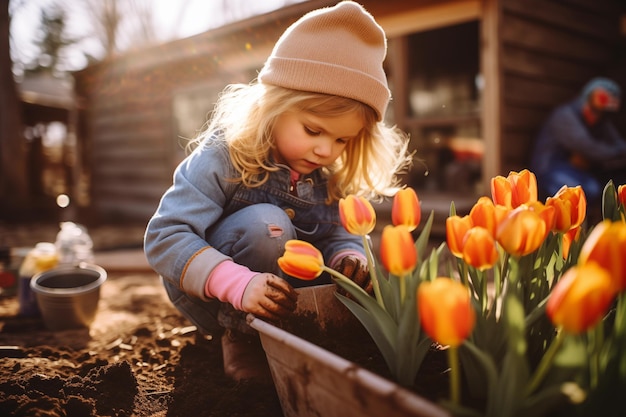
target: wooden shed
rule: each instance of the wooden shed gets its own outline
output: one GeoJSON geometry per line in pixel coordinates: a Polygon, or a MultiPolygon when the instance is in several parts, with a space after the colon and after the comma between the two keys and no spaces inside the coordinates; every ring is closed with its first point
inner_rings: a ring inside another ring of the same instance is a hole
{"type": "MultiPolygon", "coordinates": [[[[600,75],[611,76],[626,88],[625,3],[618,0],[385,0],[361,0],[386,31],[389,40],[386,67],[393,98],[387,118],[410,134],[419,159],[406,181],[419,190],[449,203],[451,198],[472,200],[488,191],[489,178],[526,167],[534,136],[551,108],[575,96],[590,78],[600,75]]],[[[173,169],[184,156],[184,141],[199,132],[220,92],[227,83],[252,81],[284,29],[307,11],[338,2],[325,0],[311,0],[186,38],[99,63],[75,74],[76,90],[81,109],[79,135],[91,175],[91,208],[99,220],[122,219],[147,220],[155,209],[164,190],[170,185],[173,169]]],[[[622,109],[620,128],[626,133],[622,109]]]]}

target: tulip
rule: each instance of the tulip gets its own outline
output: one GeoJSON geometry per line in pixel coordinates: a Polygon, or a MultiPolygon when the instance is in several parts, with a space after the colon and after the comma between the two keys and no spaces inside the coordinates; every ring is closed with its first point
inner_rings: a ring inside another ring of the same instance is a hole
{"type": "Polygon", "coordinates": [[[526,207],[530,210],[534,212],[545,222],[546,226],[545,235],[543,241],[547,237],[549,233],[553,230],[555,221],[555,208],[551,206],[548,206],[538,201],[530,202],[520,207],[526,207]]]}
{"type": "Polygon", "coordinates": [[[399,191],[394,197],[392,207],[392,223],[397,226],[400,225],[405,225],[410,232],[416,229],[421,219],[421,209],[418,197],[413,188],[406,188],[399,191]]]}
{"type": "Polygon", "coordinates": [[[498,176],[492,178],[491,183],[491,188],[492,198],[495,204],[503,205],[512,208],[516,208],[523,204],[537,200],[538,193],[537,188],[537,183],[535,174],[525,169],[518,173],[513,171],[509,173],[508,177],[498,176]]]}
{"type": "Polygon", "coordinates": [[[507,253],[518,257],[526,255],[533,252],[538,249],[545,239],[548,229],[545,222],[537,213],[525,206],[521,206],[511,212],[507,218],[499,226],[497,232],[497,241],[507,253]]]}
{"type": "Polygon", "coordinates": [[[467,338],[473,329],[475,322],[475,312],[472,306],[468,289],[460,282],[444,277],[439,277],[432,281],[425,281],[420,284],[417,291],[417,304],[418,312],[424,331],[433,339],[442,344],[457,347],[467,338]]]}
{"type": "Polygon", "coordinates": [[[392,274],[398,276],[404,276],[413,270],[417,263],[417,253],[413,239],[407,227],[401,225],[397,226],[386,225],[382,232],[380,245],[381,261],[387,270],[392,274]]]}
{"type": "Polygon", "coordinates": [[[585,219],[586,211],[586,200],[584,192],[581,186],[572,187],[564,186],[553,197],[549,197],[546,202],[546,206],[550,206],[555,208],[555,219],[553,229],[559,232],[564,233],[581,225],[585,219]]]}
{"type": "Polygon", "coordinates": [[[324,271],[324,261],[321,252],[310,243],[299,240],[288,240],[285,245],[285,253],[277,260],[278,264],[282,271],[291,276],[305,280],[312,280],[318,277],[324,271]]]}
{"type": "Polygon", "coordinates": [[[554,287],[546,305],[546,312],[553,324],[562,327],[564,331],[574,334],[578,334],[592,327],[603,318],[615,295],[609,272],[593,261],[569,268],[554,287]]]}
{"type": "Polygon", "coordinates": [[[456,216],[451,216],[446,219],[446,239],[447,245],[451,253],[458,258],[463,258],[463,245],[465,234],[473,227],[472,219],[468,216],[462,216],[454,215],[456,216]]]}
{"type": "Polygon", "coordinates": [[[609,220],[604,220],[595,227],[589,235],[582,247],[579,258],[579,263],[584,263],[595,262],[608,271],[612,279],[615,291],[620,292],[626,289],[626,223],[622,222],[612,222],[609,220]]]}
{"type": "Polygon", "coordinates": [[[476,319],[476,314],[472,306],[469,293],[467,287],[459,282],[445,277],[439,277],[432,281],[424,281],[417,288],[417,310],[423,330],[433,339],[444,345],[449,345],[448,358],[450,366],[450,380],[451,402],[458,404],[460,397],[460,385],[458,347],[470,334],[474,327],[476,319]]]}
{"type": "Polygon", "coordinates": [[[569,254],[572,243],[578,240],[580,236],[582,230],[580,226],[570,230],[563,234],[562,247],[562,253],[563,259],[567,259],[569,254]]]}
{"type": "Polygon", "coordinates": [[[479,198],[477,202],[470,211],[469,215],[472,220],[472,225],[482,227],[488,230],[492,236],[495,236],[497,224],[496,210],[496,206],[490,198],[484,196],[479,198]]]}
{"type": "Polygon", "coordinates": [[[491,268],[498,261],[498,253],[496,247],[495,241],[491,233],[485,227],[472,227],[465,235],[463,247],[463,260],[468,264],[482,271],[491,268]]]}
{"type": "Polygon", "coordinates": [[[372,232],[376,223],[376,214],[374,209],[369,201],[362,197],[358,197],[353,195],[350,195],[345,198],[340,199],[339,204],[339,211],[341,223],[348,232],[355,235],[364,236],[372,232]]]}
{"type": "Polygon", "coordinates": [[[622,185],[620,185],[617,190],[618,198],[619,202],[622,207],[626,207],[626,184],[622,185]]]}

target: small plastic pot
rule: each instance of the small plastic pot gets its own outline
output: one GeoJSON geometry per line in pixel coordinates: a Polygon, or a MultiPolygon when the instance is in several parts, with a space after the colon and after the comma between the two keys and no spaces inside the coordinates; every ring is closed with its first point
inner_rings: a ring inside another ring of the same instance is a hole
{"type": "Polygon", "coordinates": [[[38,274],[33,277],[30,282],[31,288],[36,295],[37,301],[44,323],[50,330],[55,331],[71,329],[89,328],[95,317],[100,296],[100,288],[107,278],[107,273],[102,267],[92,264],[83,263],[73,266],[60,266],[38,274]]]}

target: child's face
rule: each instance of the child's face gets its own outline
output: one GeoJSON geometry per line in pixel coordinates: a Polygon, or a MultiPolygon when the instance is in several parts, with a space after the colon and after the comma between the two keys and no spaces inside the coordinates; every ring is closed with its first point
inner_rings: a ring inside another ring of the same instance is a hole
{"type": "Polygon", "coordinates": [[[274,137],[276,149],[275,159],[280,163],[286,164],[292,169],[302,174],[307,174],[321,167],[328,166],[338,158],[344,150],[348,142],[355,139],[364,126],[364,122],[357,111],[331,118],[318,116],[305,112],[291,112],[281,115],[277,120],[274,130],[274,137]]]}

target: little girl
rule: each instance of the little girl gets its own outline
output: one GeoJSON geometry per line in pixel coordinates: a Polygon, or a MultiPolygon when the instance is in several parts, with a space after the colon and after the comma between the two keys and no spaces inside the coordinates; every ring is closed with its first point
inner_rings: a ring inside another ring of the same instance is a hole
{"type": "MultiPolygon", "coordinates": [[[[366,285],[367,267],[361,238],[347,233],[339,221],[338,200],[352,193],[374,199],[391,195],[397,190],[397,174],[407,168],[411,162],[405,135],[384,123],[383,119],[390,96],[383,64],[386,53],[386,34],[363,7],[353,1],[343,1],[334,6],[310,12],[289,27],[278,41],[255,82],[248,85],[231,85],[226,88],[216,105],[207,129],[195,142],[195,150],[176,168],[173,184],[165,193],[156,212],[148,224],[145,236],[145,253],[150,264],[163,278],[164,285],[172,302],[201,332],[214,333],[229,329],[222,338],[226,373],[237,379],[245,379],[256,375],[250,353],[245,351],[242,333],[254,332],[245,324],[245,312],[271,320],[283,318],[296,308],[297,294],[293,287],[302,286],[304,282],[283,275],[277,265],[286,241],[296,238],[310,242],[320,250],[329,266],[343,272],[361,285],[366,285]]],[[[307,284],[329,283],[328,275],[307,284]]]]}

